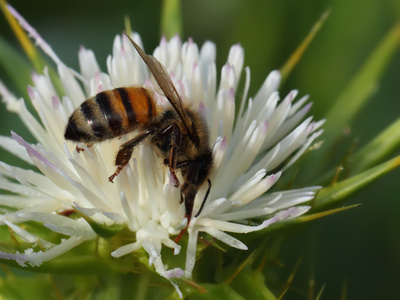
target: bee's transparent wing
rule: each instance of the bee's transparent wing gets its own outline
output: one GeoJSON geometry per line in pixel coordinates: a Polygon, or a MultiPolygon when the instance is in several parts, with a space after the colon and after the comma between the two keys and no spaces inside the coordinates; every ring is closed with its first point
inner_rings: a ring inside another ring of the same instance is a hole
{"type": "MultiPolygon", "coordinates": [[[[182,101],[176,89],[168,72],[164,66],[154,57],[145,53],[133,40],[130,36],[125,33],[135,48],[146,64],[150,71],[153,75],[158,85],[179,116],[186,129],[188,134],[191,136],[192,132],[190,124],[189,119],[183,106],[182,101]]],[[[157,89],[157,86],[154,87],[157,89]]]]}

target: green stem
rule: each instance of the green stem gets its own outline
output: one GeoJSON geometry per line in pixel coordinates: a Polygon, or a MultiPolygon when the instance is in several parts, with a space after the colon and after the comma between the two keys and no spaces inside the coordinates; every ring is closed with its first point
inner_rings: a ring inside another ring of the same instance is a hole
{"type": "Polygon", "coordinates": [[[161,34],[168,39],[172,38],[174,35],[178,35],[182,36],[182,25],[181,8],[181,4],[180,0],[163,0],[162,12],[161,21],[161,34]]]}

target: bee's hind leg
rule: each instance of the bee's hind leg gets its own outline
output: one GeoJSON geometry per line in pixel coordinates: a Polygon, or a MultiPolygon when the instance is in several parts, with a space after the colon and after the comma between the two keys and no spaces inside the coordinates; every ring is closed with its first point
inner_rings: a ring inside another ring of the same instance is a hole
{"type": "Polygon", "coordinates": [[[108,178],[109,182],[113,183],[114,178],[122,171],[125,166],[129,161],[132,155],[133,150],[135,146],[136,146],[144,139],[149,135],[153,133],[154,133],[154,129],[147,129],[139,134],[134,138],[127,142],[121,145],[116,157],[115,164],[117,167],[116,171],[108,178]]]}

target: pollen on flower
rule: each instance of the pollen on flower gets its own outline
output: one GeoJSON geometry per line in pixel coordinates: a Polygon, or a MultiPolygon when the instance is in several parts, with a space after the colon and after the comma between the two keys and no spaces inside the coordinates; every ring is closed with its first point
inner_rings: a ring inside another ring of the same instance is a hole
{"type": "MultiPolygon", "coordinates": [[[[114,184],[109,183],[107,177],[115,172],[114,159],[121,145],[138,135],[134,132],[103,143],[95,143],[80,153],[75,150],[76,145],[63,139],[69,115],[85,101],[100,92],[134,85],[149,88],[155,93],[157,106],[168,107],[168,101],[155,85],[142,59],[125,36],[116,36],[112,48],[112,54],[107,59],[107,70],[101,70],[92,50],[81,48],[78,52],[80,71],[72,70],[63,63],[40,36],[15,10],[8,6],[21,25],[57,65],[58,75],[64,90],[59,93],[50,79],[47,69],[41,74],[33,74],[33,86],[28,88],[29,97],[39,117],[39,121],[26,109],[25,100],[18,100],[0,83],[0,93],[9,110],[17,113],[39,143],[33,145],[14,132],[11,137],[0,137],[2,147],[37,168],[35,172],[4,164],[0,171],[0,188],[13,193],[12,197],[0,199],[10,210],[0,216],[0,224],[10,227],[18,237],[32,244],[41,243],[46,245],[42,252],[28,248],[23,254],[0,252],[0,259],[12,259],[23,265],[29,264],[35,266],[56,258],[84,242],[99,237],[87,220],[103,226],[126,225],[124,241],[108,254],[116,259],[144,248],[148,258],[148,264],[177,288],[174,278],[190,277],[195,266],[199,233],[204,233],[231,247],[246,250],[248,246],[229,233],[248,233],[264,229],[274,223],[291,219],[305,213],[310,208],[307,204],[314,196],[317,187],[285,191],[270,191],[285,172],[320,135],[323,121],[314,122],[311,117],[304,119],[310,108],[306,96],[295,101],[298,91],[293,90],[281,101],[278,89],[281,77],[279,71],[271,71],[254,97],[249,97],[250,75],[249,67],[245,71],[245,89],[241,100],[236,92],[243,69],[244,49],[238,44],[233,46],[218,78],[215,64],[216,46],[208,41],[201,48],[191,39],[184,43],[176,36],[170,40],[162,40],[153,53],[167,69],[185,106],[189,103],[205,119],[213,163],[208,178],[212,183],[207,200],[199,216],[187,220],[185,202],[181,200],[180,187],[184,181],[183,171],[178,168],[175,176],[146,139],[132,150],[132,158],[118,176],[114,184]],[[43,228],[68,237],[56,245],[25,230],[21,224],[31,221],[43,224],[43,228]],[[174,265],[167,265],[162,254],[163,247],[185,259],[185,271],[174,265]],[[187,226],[188,242],[186,253],[181,253],[181,246],[173,240],[187,226]],[[69,218],[57,213],[73,208],[87,217],[69,218]]],[[[206,183],[201,185],[194,200],[193,212],[198,212],[208,189],[206,183]]],[[[130,36],[142,47],[140,36],[135,33],[130,36]]]]}

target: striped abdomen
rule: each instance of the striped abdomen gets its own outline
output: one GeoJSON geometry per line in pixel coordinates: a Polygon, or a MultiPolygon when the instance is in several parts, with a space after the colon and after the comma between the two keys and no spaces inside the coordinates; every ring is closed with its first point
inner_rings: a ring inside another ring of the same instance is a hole
{"type": "Polygon", "coordinates": [[[117,137],[131,132],[137,128],[143,126],[148,126],[151,121],[157,114],[157,108],[151,94],[147,89],[140,87],[129,87],[127,88],[119,88],[102,92],[93,97],[88,99],[81,104],[81,106],[74,111],[69,120],[65,133],[65,139],[80,142],[89,143],[98,142],[117,137]]]}

